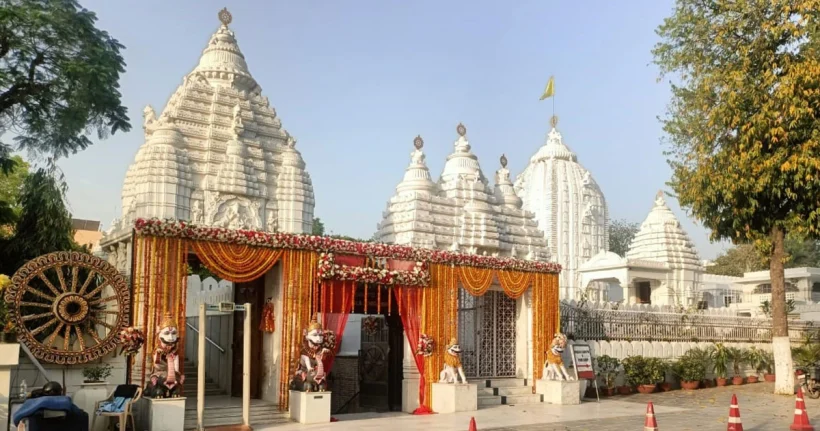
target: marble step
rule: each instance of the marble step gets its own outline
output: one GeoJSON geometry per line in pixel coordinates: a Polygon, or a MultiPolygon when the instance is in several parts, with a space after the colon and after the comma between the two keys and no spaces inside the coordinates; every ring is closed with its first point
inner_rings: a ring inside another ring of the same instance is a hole
{"type": "Polygon", "coordinates": [[[476,390],[479,397],[483,395],[490,396],[492,396],[499,395],[495,392],[497,391],[495,388],[487,387],[480,387],[476,390]]]}
{"type": "Polygon", "coordinates": [[[538,404],[543,402],[543,396],[539,394],[530,394],[526,395],[520,395],[500,396],[503,405],[508,405],[531,404],[538,404]]]}
{"type": "Polygon", "coordinates": [[[528,387],[528,381],[525,379],[517,379],[510,378],[506,379],[498,379],[486,380],[485,387],[497,388],[524,387],[528,387]]]}
{"type": "Polygon", "coordinates": [[[477,407],[497,406],[502,404],[502,397],[498,396],[479,395],[477,399],[477,407]]]}
{"type": "Polygon", "coordinates": [[[497,395],[504,396],[532,395],[533,391],[531,386],[524,386],[520,387],[505,387],[493,388],[497,395]]]}

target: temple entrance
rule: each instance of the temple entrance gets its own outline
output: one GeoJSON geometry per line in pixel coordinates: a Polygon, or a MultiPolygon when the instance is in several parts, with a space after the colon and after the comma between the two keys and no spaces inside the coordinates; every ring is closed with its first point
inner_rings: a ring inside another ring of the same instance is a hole
{"type": "Polygon", "coordinates": [[[466,376],[470,378],[516,377],[516,312],[515,301],[499,291],[489,291],[481,297],[474,297],[463,289],[459,289],[458,308],[458,341],[462,350],[462,362],[466,376]]]}
{"type": "MultiPolygon", "coordinates": [[[[251,326],[251,380],[250,394],[251,398],[260,398],[260,391],[262,354],[262,332],[258,330],[260,324],[262,308],[264,304],[264,276],[250,282],[244,283],[235,283],[234,298],[236,304],[251,303],[251,326]]],[[[242,397],[243,358],[244,313],[234,313],[233,338],[231,345],[232,364],[231,383],[231,396],[242,397]]]]}

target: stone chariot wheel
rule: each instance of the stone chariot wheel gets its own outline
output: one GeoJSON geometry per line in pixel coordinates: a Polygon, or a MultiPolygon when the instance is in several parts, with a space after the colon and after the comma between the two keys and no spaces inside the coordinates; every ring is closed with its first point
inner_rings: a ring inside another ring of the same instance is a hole
{"type": "Polygon", "coordinates": [[[26,345],[35,357],[47,363],[66,364],[81,364],[99,359],[116,348],[119,331],[126,327],[130,312],[131,301],[129,288],[123,276],[111,265],[102,259],[88,254],[75,252],[55,252],[38,257],[28,262],[15,273],[5,295],[9,318],[16,326],[20,342],[26,345]]]}

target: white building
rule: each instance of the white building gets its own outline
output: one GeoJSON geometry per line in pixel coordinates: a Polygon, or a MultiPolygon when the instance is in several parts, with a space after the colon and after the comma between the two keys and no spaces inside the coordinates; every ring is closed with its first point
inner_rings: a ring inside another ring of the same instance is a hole
{"type": "Polygon", "coordinates": [[[557,118],[553,117],[552,126],[545,143],[530,160],[528,165],[515,181],[515,191],[522,200],[524,209],[534,212],[540,228],[545,234],[551,254],[562,267],[560,278],[561,297],[565,299],[578,298],[581,277],[578,271],[581,265],[597,254],[609,250],[609,216],[605,198],[600,188],[591,175],[578,161],[576,155],[564,142],[556,128],[557,118]]]}
{"type": "Polygon", "coordinates": [[[630,245],[624,258],[612,252],[601,252],[580,267],[581,285],[585,290],[593,282],[609,282],[609,292],[598,291],[595,295],[595,300],[616,300],[623,299],[628,303],[685,306],[695,304],[701,284],[704,269],[692,242],[681,226],[680,222],[665,202],[662,192],[658,192],[653,206],[630,245]]]}
{"type": "Polygon", "coordinates": [[[232,30],[228,28],[231,16],[225,12],[223,23],[211,37],[195,68],[187,74],[158,117],[149,105],[144,110],[145,141],[125,175],[122,192],[122,216],[114,221],[101,241],[102,248],[122,272],[130,266],[130,239],[132,223],[137,218],[173,218],[208,225],[296,233],[311,232],[315,197],[311,181],[300,153],[295,148],[296,140],[283,128],[279,117],[250,71],[232,30]]]}

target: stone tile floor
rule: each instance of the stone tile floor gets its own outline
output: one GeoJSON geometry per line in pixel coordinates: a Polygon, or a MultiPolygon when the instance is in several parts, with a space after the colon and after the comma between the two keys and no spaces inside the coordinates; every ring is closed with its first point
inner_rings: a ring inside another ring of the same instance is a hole
{"type": "MultiPolygon", "coordinates": [[[[602,399],[601,403],[587,401],[577,406],[559,406],[544,404],[485,408],[475,412],[422,416],[395,413],[379,414],[340,415],[338,423],[309,425],[292,424],[255,428],[259,431],[294,431],[299,430],[322,431],[373,430],[429,431],[436,430],[467,430],[470,418],[475,417],[479,431],[606,431],[642,429],[646,404],[650,400],[654,403],[659,430],[692,431],[725,430],[732,393],[737,395],[743,424],[746,431],[787,430],[792,422],[795,402],[794,397],[776,396],[772,394],[772,384],[760,383],[751,385],[684,391],[679,390],[648,395],[638,394],[602,399]]],[[[807,399],[806,404],[809,416],[813,424],[820,425],[820,400],[807,399]]]]}

